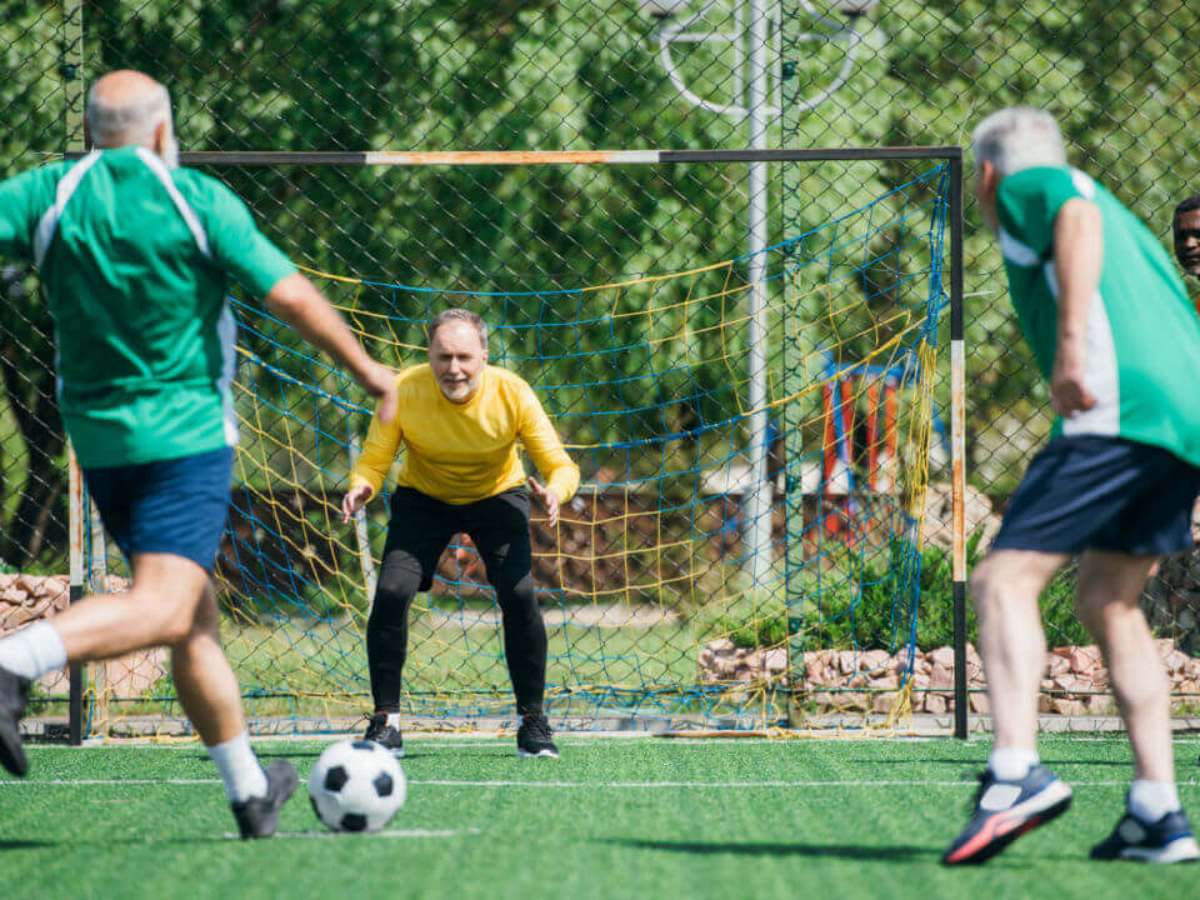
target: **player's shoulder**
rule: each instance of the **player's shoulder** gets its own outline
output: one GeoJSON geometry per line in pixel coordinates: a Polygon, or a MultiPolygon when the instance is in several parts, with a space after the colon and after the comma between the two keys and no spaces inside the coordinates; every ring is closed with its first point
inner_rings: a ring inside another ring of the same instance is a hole
{"type": "Polygon", "coordinates": [[[197,209],[219,215],[244,215],[248,212],[241,198],[222,181],[198,170],[186,167],[179,167],[171,172],[173,182],[187,201],[197,209]]]}
{"type": "Polygon", "coordinates": [[[47,206],[53,203],[58,183],[76,163],[75,161],[57,161],[26,170],[0,182],[6,192],[12,196],[24,196],[34,203],[47,206]]]}
{"type": "Polygon", "coordinates": [[[1064,166],[1037,166],[1025,169],[1004,177],[1000,182],[999,192],[1013,199],[1031,198],[1048,194],[1069,194],[1091,199],[1095,197],[1099,188],[1097,182],[1085,173],[1072,167],[1064,166]]]}
{"type": "Polygon", "coordinates": [[[496,384],[512,389],[521,390],[530,389],[528,382],[515,372],[507,368],[489,363],[486,368],[489,378],[493,379],[496,384]]]}
{"type": "Polygon", "coordinates": [[[403,391],[420,390],[436,383],[429,363],[421,363],[406,367],[398,371],[395,376],[397,389],[403,391]]]}

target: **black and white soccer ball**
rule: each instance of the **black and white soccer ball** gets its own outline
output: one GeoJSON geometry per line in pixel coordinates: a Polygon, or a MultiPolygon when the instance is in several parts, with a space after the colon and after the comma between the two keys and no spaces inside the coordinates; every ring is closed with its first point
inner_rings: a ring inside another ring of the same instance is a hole
{"type": "Polygon", "coordinates": [[[319,819],[332,830],[338,832],[378,831],[386,825],[406,801],[406,778],[394,755],[378,744],[370,741],[357,740],[334,743],[322,753],[311,773],[308,786],[311,803],[319,819]]]}

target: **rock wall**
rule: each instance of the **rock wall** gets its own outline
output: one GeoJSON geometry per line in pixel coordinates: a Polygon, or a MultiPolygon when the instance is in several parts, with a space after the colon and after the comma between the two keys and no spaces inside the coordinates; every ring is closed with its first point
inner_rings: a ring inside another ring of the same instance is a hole
{"type": "MultiPolygon", "coordinates": [[[[817,650],[804,653],[805,679],[801,686],[806,700],[823,713],[854,711],[886,713],[891,710],[909,663],[906,652],[817,650]]],[[[1068,715],[1111,715],[1116,712],[1099,649],[1094,646],[1065,646],[1049,651],[1038,703],[1041,713],[1068,715]]],[[[707,643],[698,656],[698,678],[703,684],[739,683],[767,685],[787,685],[787,651],[782,647],[755,649],[738,648],[728,638],[707,643]]],[[[912,666],[912,711],[941,715],[953,710],[954,650],[949,646],[915,654],[912,666]]],[[[1157,645],[1169,675],[1175,708],[1200,704],[1200,660],[1181,652],[1172,640],[1158,640],[1157,645]]],[[[967,645],[967,672],[972,713],[989,713],[982,662],[974,647],[967,645]]]]}
{"type": "MultiPolygon", "coordinates": [[[[43,618],[52,618],[69,606],[69,579],[67,575],[41,576],[22,574],[0,574],[0,637],[43,618]]],[[[162,648],[135,653],[99,664],[92,664],[93,686],[102,685],[105,693],[122,698],[137,697],[150,690],[169,669],[167,654],[162,648]]],[[[66,669],[39,678],[38,689],[46,694],[66,694],[70,685],[66,669]]],[[[109,575],[106,588],[111,592],[128,591],[129,581],[109,575]]]]}

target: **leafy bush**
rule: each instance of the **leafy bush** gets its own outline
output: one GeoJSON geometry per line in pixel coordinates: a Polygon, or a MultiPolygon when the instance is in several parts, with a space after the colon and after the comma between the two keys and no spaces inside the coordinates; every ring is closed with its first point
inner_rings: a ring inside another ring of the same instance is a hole
{"type": "MultiPolygon", "coordinates": [[[[849,551],[836,553],[819,571],[814,567],[800,576],[805,603],[797,625],[799,639],[809,648],[893,650],[905,644],[912,626],[908,603],[896,593],[904,588],[904,567],[912,564],[909,550],[900,541],[865,564],[849,551]]],[[[702,635],[729,637],[738,647],[778,646],[788,638],[787,613],[782,590],[774,594],[747,595],[718,610],[698,612],[695,621],[702,635]]],[[[916,620],[916,644],[922,651],[953,644],[953,596],[952,553],[932,545],[924,549],[919,562],[920,596],[916,620]]],[[[1064,570],[1053,579],[1039,600],[1050,645],[1088,644],[1092,641],[1075,617],[1073,603],[1075,585],[1073,571],[1064,570]]],[[[980,559],[981,531],[970,537],[966,549],[969,568],[980,559]]],[[[968,606],[968,642],[978,642],[977,626],[968,606]]]]}

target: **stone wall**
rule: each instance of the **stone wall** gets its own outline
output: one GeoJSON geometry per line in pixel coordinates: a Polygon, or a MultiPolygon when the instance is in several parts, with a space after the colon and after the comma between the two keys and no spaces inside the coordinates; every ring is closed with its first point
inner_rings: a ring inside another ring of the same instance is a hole
{"type": "MultiPolygon", "coordinates": [[[[0,574],[0,636],[40,619],[53,617],[69,606],[69,579],[67,575],[41,576],[22,574],[0,574]]],[[[102,685],[106,693],[123,698],[137,697],[150,690],[169,669],[166,650],[155,649],[135,653],[99,664],[92,664],[93,685],[102,685]]],[[[38,683],[38,689],[45,694],[65,695],[70,687],[66,669],[42,677],[38,683]]],[[[128,590],[129,582],[125,579],[109,576],[106,590],[117,592],[128,590]]]]}
{"type": "MultiPolygon", "coordinates": [[[[908,663],[906,652],[817,650],[804,653],[805,678],[802,687],[806,701],[816,706],[819,713],[856,711],[886,713],[892,709],[908,663]]],[[[1039,701],[1040,713],[1068,715],[1112,715],[1116,709],[1109,691],[1108,675],[1096,646],[1066,646],[1049,651],[1039,701]]],[[[708,643],[700,652],[698,679],[705,684],[724,683],[769,686],[787,684],[787,651],[781,647],[753,650],[736,647],[731,640],[723,639],[708,643]]],[[[941,715],[953,709],[954,651],[948,646],[925,652],[918,651],[912,664],[912,711],[941,715]]],[[[1200,703],[1200,660],[1181,652],[1171,640],[1167,639],[1156,642],[1169,676],[1175,709],[1200,703]]],[[[967,645],[967,666],[971,711],[981,715],[989,712],[981,659],[973,646],[967,645]]]]}

